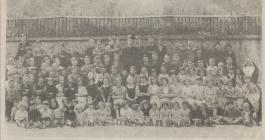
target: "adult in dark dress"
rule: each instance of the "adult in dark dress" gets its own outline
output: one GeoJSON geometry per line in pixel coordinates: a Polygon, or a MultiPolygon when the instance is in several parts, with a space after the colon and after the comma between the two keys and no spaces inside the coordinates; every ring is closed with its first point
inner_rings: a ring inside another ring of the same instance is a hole
{"type": "Polygon", "coordinates": [[[167,52],[167,48],[163,46],[161,42],[161,38],[159,38],[158,41],[158,47],[153,47],[153,50],[154,48],[158,55],[158,59],[160,65],[161,63],[162,65],[164,57],[167,52]]]}
{"type": "MultiPolygon", "coordinates": [[[[134,36],[129,36],[128,39],[128,47],[123,50],[121,58],[122,62],[123,69],[126,69],[128,71],[131,66],[140,66],[141,62],[141,58],[139,58],[141,54],[140,52],[140,48],[137,48],[133,45],[134,41],[134,36]]],[[[137,70],[139,69],[138,67],[137,70]]]]}
{"type": "Polygon", "coordinates": [[[18,46],[17,55],[16,53],[15,59],[19,59],[19,57],[21,57],[22,55],[22,57],[26,55],[28,50],[30,46],[31,45],[27,42],[26,35],[22,34],[20,40],[20,42],[18,46]]]}
{"type": "Polygon", "coordinates": [[[224,51],[225,57],[225,58],[229,57],[232,58],[233,66],[235,66],[236,68],[237,64],[236,57],[231,45],[229,44],[228,43],[225,47],[225,53],[224,51]]]}

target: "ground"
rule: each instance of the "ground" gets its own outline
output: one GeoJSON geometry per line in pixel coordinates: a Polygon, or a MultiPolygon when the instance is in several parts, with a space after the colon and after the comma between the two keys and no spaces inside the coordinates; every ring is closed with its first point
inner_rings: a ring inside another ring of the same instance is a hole
{"type": "Polygon", "coordinates": [[[61,128],[39,129],[27,129],[19,128],[14,124],[7,123],[6,128],[6,132],[8,140],[13,138],[24,137],[38,137],[42,136],[53,137],[108,137],[123,137],[121,138],[130,137],[172,137],[176,138],[176,137],[180,138],[187,137],[191,138],[194,137],[204,137],[213,138],[217,136],[220,137],[234,138],[245,137],[253,138],[258,137],[258,132],[261,132],[262,127],[255,127],[233,126],[227,126],[203,127],[188,127],[178,128],[156,127],[144,127],[138,126],[134,127],[120,126],[106,126],[84,127],[75,128],[65,127],[61,128]]]}

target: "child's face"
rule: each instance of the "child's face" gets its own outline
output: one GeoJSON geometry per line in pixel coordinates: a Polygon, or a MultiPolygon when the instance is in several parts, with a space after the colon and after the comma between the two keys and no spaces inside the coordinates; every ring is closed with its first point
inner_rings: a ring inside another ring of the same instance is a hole
{"type": "Polygon", "coordinates": [[[192,106],[192,110],[196,110],[197,109],[197,105],[193,104],[192,106]]]}
{"type": "Polygon", "coordinates": [[[19,108],[19,110],[24,111],[25,109],[26,108],[22,105],[20,105],[19,108]]]}
{"type": "Polygon", "coordinates": [[[212,66],[216,65],[215,64],[215,60],[213,59],[209,59],[209,64],[212,66]]]}
{"type": "Polygon", "coordinates": [[[136,70],[133,68],[131,68],[130,71],[131,74],[136,74],[136,70]]]}
{"type": "Polygon", "coordinates": [[[166,86],[167,84],[167,80],[166,79],[162,79],[162,81],[161,81],[163,86],[166,86]]]}

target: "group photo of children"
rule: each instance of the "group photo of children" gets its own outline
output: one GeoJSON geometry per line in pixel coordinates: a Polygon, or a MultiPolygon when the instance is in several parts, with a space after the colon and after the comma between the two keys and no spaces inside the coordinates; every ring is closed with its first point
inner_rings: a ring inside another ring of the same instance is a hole
{"type": "Polygon", "coordinates": [[[65,42],[56,46],[48,47],[35,44],[27,40],[26,36],[22,34],[16,55],[7,57],[6,68],[6,108],[5,112],[7,123],[12,123],[20,127],[27,129],[37,128],[42,129],[61,127],[123,126],[183,127],[211,127],[221,125],[242,125],[248,127],[261,126],[261,90],[259,86],[260,78],[260,70],[251,58],[247,57],[238,62],[232,43],[223,44],[218,41],[212,46],[201,46],[194,48],[189,45],[192,41],[188,40],[179,47],[166,45],[161,37],[129,35],[125,40],[126,44],[121,44],[118,37],[112,37],[106,40],[90,38],[86,46],[71,46],[70,50],[65,42]]]}

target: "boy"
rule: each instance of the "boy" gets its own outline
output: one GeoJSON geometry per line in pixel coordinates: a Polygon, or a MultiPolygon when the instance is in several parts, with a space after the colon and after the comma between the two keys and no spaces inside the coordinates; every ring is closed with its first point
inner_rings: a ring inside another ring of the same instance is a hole
{"type": "Polygon", "coordinates": [[[54,118],[55,116],[54,123],[55,127],[60,126],[61,128],[64,124],[64,114],[65,108],[62,106],[60,106],[60,107],[54,110],[54,118]]]}
{"type": "Polygon", "coordinates": [[[223,118],[220,120],[226,124],[232,125],[241,124],[242,120],[241,112],[236,108],[235,109],[235,104],[234,106],[233,102],[228,102],[225,107],[225,110],[223,118]]]}
{"type": "Polygon", "coordinates": [[[53,112],[49,107],[50,105],[48,101],[43,101],[43,106],[40,110],[41,116],[41,121],[43,125],[42,128],[49,128],[51,126],[53,118],[53,112]]]}
{"type": "Polygon", "coordinates": [[[41,123],[41,116],[40,112],[37,108],[36,104],[34,102],[30,104],[30,109],[28,114],[29,126],[30,127],[41,128],[42,124],[41,123]]]}
{"type": "Polygon", "coordinates": [[[93,105],[91,102],[88,107],[85,111],[85,119],[88,126],[94,126],[95,120],[96,110],[95,110],[93,105]]]}
{"type": "Polygon", "coordinates": [[[153,127],[154,126],[159,126],[160,124],[160,112],[158,108],[156,103],[153,103],[151,108],[149,112],[150,119],[151,119],[153,127]]]}
{"type": "Polygon", "coordinates": [[[75,111],[74,110],[74,106],[71,106],[68,108],[67,109],[64,113],[65,123],[66,125],[72,127],[76,127],[77,126],[77,122],[76,121],[77,117],[75,111]]]}

